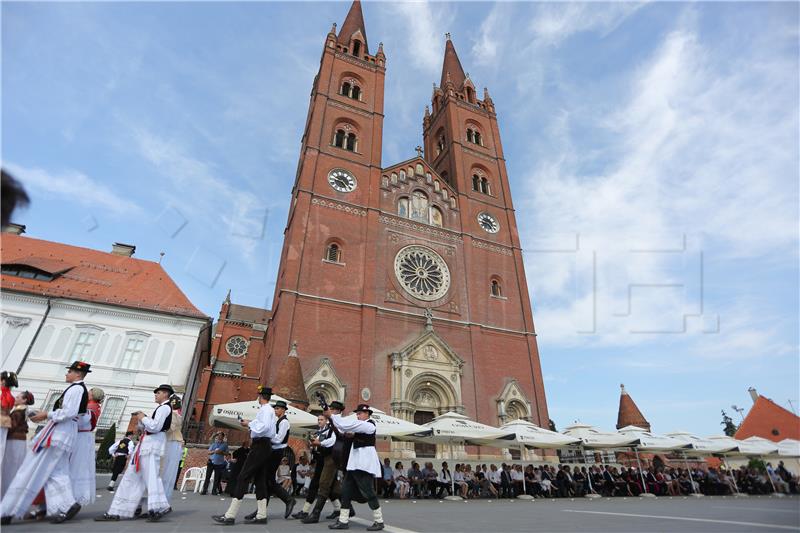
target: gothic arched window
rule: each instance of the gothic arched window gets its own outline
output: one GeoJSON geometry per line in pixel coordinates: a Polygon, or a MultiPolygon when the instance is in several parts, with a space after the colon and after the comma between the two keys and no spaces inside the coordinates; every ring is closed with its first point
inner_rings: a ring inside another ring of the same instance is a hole
{"type": "Polygon", "coordinates": [[[485,194],[491,194],[488,178],[484,177],[480,179],[480,192],[484,193],[485,194]]]}
{"type": "Polygon", "coordinates": [[[502,287],[498,279],[492,279],[491,284],[491,295],[497,297],[501,297],[503,296],[502,291],[502,287]]]}
{"type": "Polygon", "coordinates": [[[398,206],[397,210],[398,216],[405,218],[409,218],[409,200],[407,197],[403,197],[398,200],[398,206]]]}
{"type": "Polygon", "coordinates": [[[359,86],[353,85],[350,97],[355,100],[360,100],[360,96],[361,90],[359,86]]]}
{"type": "Polygon", "coordinates": [[[360,41],[355,40],[353,43],[352,55],[358,57],[360,53],[361,49],[361,45],[360,41]]]}
{"type": "Polygon", "coordinates": [[[422,191],[414,191],[411,198],[410,209],[410,218],[416,220],[422,221],[427,223],[429,221],[428,204],[428,198],[422,191]]]}
{"type": "Polygon", "coordinates": [[[342,85],[341,89],[341,93],[342,95],[350,97],[352,88],[350,83],[345,81],[342,85]]]}
{"type": "Polygon", "coordinates": [[[474,191],[481,192],[481,178],[476,174],[475,173],[472,177],[472,186],[474,191]]]}
{"type": "Polygon", "coordinates": [[[443,227],[443,217],[442,212],[439,208],[435,206],[431,206],[430,213],[430,224],[437,227],[443,227]]]}
{"type": "Polygon", "coordinates": [[[474,133],[474,143],[479,145],[483,145],[481,136],[480,132],[476,131],[474,133]]]}
{"type": "Polygon", "coordinates": [[[467,135],[467,141],[473,143],[475,143],[475,136],[474,138],[475,132],[470,128],[468,128],[466,133],[467,135]]]}

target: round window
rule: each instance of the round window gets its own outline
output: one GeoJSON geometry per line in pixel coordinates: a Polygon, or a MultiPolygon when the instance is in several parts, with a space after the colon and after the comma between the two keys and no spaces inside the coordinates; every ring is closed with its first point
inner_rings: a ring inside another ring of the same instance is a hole
{"type": "Polygon", "coordinates": [[[239,357],[243,356],[247,353],[248,345],[248,341],[244,337],[240,336],[233,336],[228,339],[226,345],[226,349],[227,353],[233,357],[239,357]]]}
{"type": "Polygon", "coordinates": [[[444,296],[449,289],[450,281],[450,274],[446,262],[434,251],[426,247],[415,245],[411,245],[400,250],[395,259],[395,274],[402,287],[415,298],[426,301],[436,300],[444,296]]]}

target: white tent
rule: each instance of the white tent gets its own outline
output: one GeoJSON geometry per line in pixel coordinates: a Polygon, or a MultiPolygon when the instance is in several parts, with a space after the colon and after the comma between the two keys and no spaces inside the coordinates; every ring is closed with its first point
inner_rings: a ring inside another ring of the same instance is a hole
{"type": "Polygon", "coordinates": [[[790,439],[784,439],[778,443],[778,455],[786,457],[800,457],[800,440],[790,439]]]}
{"type": "MultiPolygon", "coordinates": [[[[240,430],[246,429],[239,423],[239,418],[250,420],[255,419],[259,406],[258,401],[249,401],[215,405],[208,418],[209,425],[216,427],[223,427],[240,430]]],[[[290,434],[305,436],[311,430],[317,428],[317,416],[289,405],[286,414],[291,425],[290,434]]],[[[284,398],[273,394],[270,401],[273,405],[277,400],[282,400],[289,404],[284,398]]]]}
{"type": "Polygon", "coordinates": [[[723,435],[709,437],[709,440],[717,442],[736,445],[736,449],[725,453],[726,455],[739,456],[760,457],[766,455],[776,454],[778,451],[778,447],[776,443],[757,437],[752,437],[742,440],[738,440],[728,436],[723,435]]]}

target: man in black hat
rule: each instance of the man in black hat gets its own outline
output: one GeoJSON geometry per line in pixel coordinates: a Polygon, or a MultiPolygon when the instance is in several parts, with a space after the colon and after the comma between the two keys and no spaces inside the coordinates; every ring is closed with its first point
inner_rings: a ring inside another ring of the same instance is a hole
{"type": "Polygon", "coordinates": [[[74,448],[78,433],[77,417],[87,412],[89,393],[83,381],[90,371],[90,364],[80,361],[74,361],[67,369],[65,380],[69,385],[54,404],[52,412],[41,411],[29,419],[36,423],[48,420],[47,424],[34,439],[32,447],[0,504],[0,514],[3,524],[9,523],[13,517],[22,518],[39,492],[44,488],[48,514],[55,524],[73,518],[81,508],[74,498],[69,469],[69,456],[74,448]]]}
{"type": "Polygon", "coordinates": [[[384,523],[380,506],[374,487],[375,479],[382,476],[382,470],[375,446],[376,438],[376,422],[370,418],[373,412],[368,404],[359,404],[355,411],[356,418],[344,417],[340,414],[332,414],[330,410],[326,410],[323,414],[329,418],[339,432],[353,432],[353,441],[346,468],[347,469],[342,488],[341,509],[340,516],[336,522],[329,525],[329,529],[349,529],[349,522],[351,502],[352,497],[357,493],[364,497],[373,512],[374,522],[366,530],[375,531],[384,529],[384,523]]]}
{"type": "Polygon", "coordinates": [[[284,489],[276,480],[276,472],[281,463],[282,459],[286,456],[290,429],[290,423],[286,415],[288,406],[286,402],[282,400],[278,400],[274,405],[274,409],[276,417],[276,431],[271,440],[271,454],[266,474],[267,492],[267,505],[271,496],[276,496],[284,502],[285,506],[284,518],[289,518],[296,503],[295,498],[284,489]]]}
{"type": "Polygon", "coordinates": [[[118,521],[123,518],[133,518],[136,514],[145,491],[147,492],[148,522],[157,522],[170,509],[160,472],[160,465],[166,444],[166,432],[170,429],[172,421],[172,411],[169,399],[175,392],[169,384],[162,384],[154,390],[155,401],[158,405],[150,417],[139,411],[132,414],[138,421],[137,427],[142,430],[142,435],[134,453],[129,466],[125,472],[108,511],[94,520],[98,521],[118,521]]]}
{"type": "Polygon", "coordinates": [[[215,515],[211,517],[214,521],[223,525],[233,525],[250,480],[253,479],[256,486],[257,512],[251,523],[267,524],[267,499],[266,476],[271,453],[271,440],[276,432],[276,416],[273,408],[269,403],[272,392],[271,388],[259,384],[257,400],[260,406],[256,418],[252,420],[243,419],[239,421],[241,425],[250,429],[251,447],[239,474],[229,508],[223,515],[215,515]]]}

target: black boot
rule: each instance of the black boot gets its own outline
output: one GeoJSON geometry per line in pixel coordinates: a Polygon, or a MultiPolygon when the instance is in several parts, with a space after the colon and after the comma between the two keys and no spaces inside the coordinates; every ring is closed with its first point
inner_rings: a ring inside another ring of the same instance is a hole
{"type": "Polygon", "coordinates": [[[69,520],[75,517],[77,514],[81,509],[81,505],[77,503],[74,503],[68,510],[66,513],[66,519],[69,520]]]}
{"type": "Polygon", "coordinates": [[[338,519],[339,515],[340,515],[340,511],[336,510],[333,510],[330,514],[325,517],[327,519],[338,519]]]}
{"type": "Polygon", "coordinates": [[[292,497],[290,497],[290,498],[285,504],[285,511],[284,518],[287,519],[291,516],[293,508],[295,507],[296,503],[296,499],[292,497]]]}
{"type": "Polygon", "coordinates": [[[366,531],[376,531],[383,530],[384,528],[384,523],[382,522],[374,522],[371,526],[367,527],[366,531]]]}
{"type": "Polygon", "coordinates": [[[308,515],[309,514],[301,510],[297,512],[292,514],[291,517],[295,519],[301,519],[301,520],[307,517],[308,515]]]}
{"type": "Polygon", "coordinates": [[[257,511],[255,511],[249,514],[244,517],[244,521],[248,522],[254,520],[257,515],[257,511]]]}
{"type": "Polygon", "coordinates": [[[212,519],[216,522],[222,525],[229,526],[231,526],[235,524],[235,519],[233,518],[227,518],[224,514],[222,515],[216,515],[212,516],[212,519]]]}
{"type": "Polygon", "coordinates": [[[349,524],[337,520],[337,521],[333,523],[328,525],[329,530],[330,529],[349,529],[349,524]]]}
{"type": "Polygon", "coordinates": [[[302,523],[306,524],[317,523],[319,522],[321,512],[325,504],[325,500],[320,498],[316,499],[314,507],[311,512],[306,518],[302,519],[302,523]]]}

